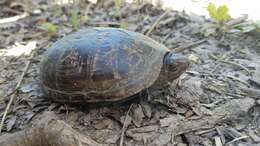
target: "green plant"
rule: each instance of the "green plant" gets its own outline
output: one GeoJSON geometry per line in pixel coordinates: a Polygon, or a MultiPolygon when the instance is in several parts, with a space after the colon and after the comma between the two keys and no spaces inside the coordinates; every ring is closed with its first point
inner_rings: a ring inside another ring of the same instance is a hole
{"type": "Polygon", "coordinates": [[[229,31],[233,32],[239,32],[246,33],[255,31],[256,32],[260,32],[260,21],[258,20],[256,21],[248,21],[237,25],[233,27],[234,28],[229,31]]]}
{"type": "Polygon", "coordinates": [[[57,28],[56,25],[55,25],[51,23],[46,22],[46,23],[41,24],[40,28],[48,32],[48,33],[52,33],[52,34],[57,32],[57,28]]]}
{"type": "Polygon", "coordinates": [[[81,24],[85,23],[88,19],[88,17],[84,15],[80,14],[79,16],[78,13],[74,10],[73,9],[70,15],[70,22],[74,30],[77,30],[81,24]]]}
{"type": "Polygon", "coordinates": [[[207,8],[208,14],[209,12],[210,17],[218,23],[222,23],[229,20],[230,18],[231,20],[231,16],[228,13],[228,7],[226,5],[222,5],[217,8],[213,3],[209,3],[208,7],[207,8]]]}
{"type": "Polygon", "coordinates": [[[77,30],[79,26],[79,23],[77,14],[75,10],[74,9],[71,13],[70,17],[70,21],[72,26],[74,30],[77,30]]]}

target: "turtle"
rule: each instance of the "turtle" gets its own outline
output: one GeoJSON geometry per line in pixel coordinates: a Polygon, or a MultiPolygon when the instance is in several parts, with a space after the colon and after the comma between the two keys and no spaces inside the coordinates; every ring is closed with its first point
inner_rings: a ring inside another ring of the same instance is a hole
{"type": "Polygon", "coordinates": [[[157,42],[153,39],[140,33],[120,28],[104,27],[91,27],[76,31],[62,38],[51,45],[47,50],[41,61],[40,72],[40,84],[43,95],[48,98],[56,102],[97,104],[95,103],[111,103],[119,101],[124,101],[143,91],[153,87],[162,87],[166,84],[175,80],[187,69],[189,62],[184,56],[169,49],[163,45],[157,42]]]}

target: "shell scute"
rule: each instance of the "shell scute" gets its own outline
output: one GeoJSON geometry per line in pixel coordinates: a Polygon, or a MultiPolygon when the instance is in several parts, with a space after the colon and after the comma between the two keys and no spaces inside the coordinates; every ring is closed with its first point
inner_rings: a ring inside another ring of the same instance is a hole
{"type": "Polygon", "coordinates": [[[158,77],[163,64],[164,55],[169,51],[166,47],[143,35],[133,32],[121,29],[109,28],[90,28],[73,33],[56,42],[48,50],[42,61],[41,70],[41,81],[43,92],[53,100],[63,102],[85,102],[89,103],[98,102],[106,102],[122,100],[137,93],[146,88],[150,87],[158,77]]]}

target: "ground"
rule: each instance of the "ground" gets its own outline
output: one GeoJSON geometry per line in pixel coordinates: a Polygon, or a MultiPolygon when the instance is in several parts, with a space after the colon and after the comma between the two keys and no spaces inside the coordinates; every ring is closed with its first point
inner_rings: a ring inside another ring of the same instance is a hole
{"type": "Polygon", "coordinates": [[[260,64],[259,49],[260,43],[256,33],[249,33],[235,32],[224,30],[216,31],[212,21],[196,15],[188,15],[183,12],[164,10],[159,7],[145,3],[131,5],[124,2],[119,10],[112,1],[100,2],[96,4],[85,3],[70,5],[54,5],[41,0],[34,3],[20,3],[12,0],[0,2],[0,9],[4,13],[0,13],[0,43],[0,70],[0,106],[1,118],[4,122],[1,135],[12,133],[31,127],[46,111],[50,111],[70,125],[77,131],[90,137],[97,142],[102,144],[117,145],[121,142],[125,145],[173,145],[182,146],[189,145],[193,146],[206,145],[255,146],[260,145],[260,127],[259,123],[260,105],[260,64]],[[156,91],[152,92],[149,99],[139,99],[119,105],[94,107],[90,108],[83,105],[73,105],[56,103],[43,98],[39,86],[39,69],[41,58],[48,47],[55,41],[76,29],[75,24],[78,25],[78,29],[94,26],[103,26],[120,27],[145,34],[175,51],[183,54],[188,57],[191,63],[187,71],[165,91],[156,91]],[[57,25],[57,30],[53,32],[47,32],[40,27],[47,22],[57,25]],[[71,12],[85,17],[72,18],[71,12]],[[7,106],[12,99],[11,107],[7,106]],[[19,19],[5,19],[10,17],[19,19]],[[6,112],[7,116],[3,117],[6,112]]]}

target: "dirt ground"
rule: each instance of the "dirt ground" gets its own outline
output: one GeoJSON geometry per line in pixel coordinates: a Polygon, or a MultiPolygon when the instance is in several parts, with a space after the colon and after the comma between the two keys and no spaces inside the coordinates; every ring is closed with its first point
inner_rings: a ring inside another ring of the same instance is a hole
{"type": "Polygon", "coordinates": [[[260,56],[260,39],[256,33],[229,32],[225,31],[210,33],[213,22],[197,15],[188,15],[183,12],[169,10],[165,11],[158,6],[154,6],[147,3],[133,4],[123,3],[119,10],[112,1],[105,1],[92,4],[87,2],[71,5],[55,5],[42,0],[38,0],[33,3],[24,3],[12,0],[1,0],[0,5],[0,90],[0,112],[2,120],[7,107],[9,109],[2,125],[2,135],[19,131],[33,126],[42,116],[44,112],[51,111],[60,119],[72,126],[76,130],[101,144],[118,145],[122,142],[126,146],[138,145],[161,146],[169,146],[173,145],[180,146],[209,146],[213,145],[220,146],[224,145],[233,146],[260,146],[260,56]],[[120,27],[146,34],[169,48],[174,49],[188,57],[191,63],[187,71],[166,91],[153,91],[149,101],[144,97],[119,105],[97,107],[91,108],[81,105],[74,105],[55,103],[42,97],[39,86],[39,65],[44,52],[52,43],[74,30],[71,15],[72,10],[82,16],[76,19],[87,18],[78,22],[79,29],[94,26],[101,26],[120,27]],[[57,26],[57,31],[49,33],[39,27],[46,22],[51,22],[57,26]],[[18,20],[9,19],[5,18],[18,18],[18,20]],[[12,100],[9,108],[8,103],[12,100]]]}

